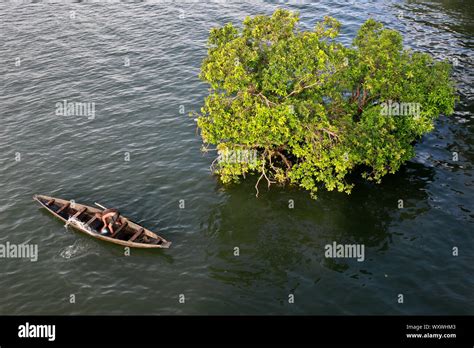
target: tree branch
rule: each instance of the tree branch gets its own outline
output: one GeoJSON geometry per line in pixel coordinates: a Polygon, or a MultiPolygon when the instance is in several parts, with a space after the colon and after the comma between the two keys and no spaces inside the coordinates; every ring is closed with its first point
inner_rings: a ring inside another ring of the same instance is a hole
{"type": "Polygon", "coordinates": [[[270,101],[267,97],[262,94],[262,92],[259,92],[257,95],[263,98],[265,101],[267,105],[267,107],[270,107],[270,104],[277,105],[276,103],[270,101]]]}
{"type": "Polygon", "coordinates": [[[256,192],[257,190],[256,194],[256,196],[257,198],[259,194],[258,185],[263,176],[263,172],[262,174],[257,181],[256,185],[255,186],[256,192]]]}
{"type": "Polygon", "coordinates": [[[338,138],[338,135],[335,133],[325,128],[321,128],[322,132],[323,131],[334,138],[338,138]]]}
{"type": "MultiPolygon", "coordinates": [[[[301,91],[296,90],[296,89],[291,92],[291,93],[286,96],[285,95],[285,100],[286,99],[295,94],[300,92],[305,89],[313,87],[318,84],[320,84],[320,81],[318,81],[314,83],[306,86],[303,86],[301,91]]],[[[298,85],[302,83],[302,81],[300,81],[299,83],[298,81],[298,85]]]]}
{"type": "Polygon", "coordinates": [[[257,192],[256,195],[257,198],[259,194],[258,185],[260,181],[264,176],[267,181],[268,187],[269,189],[270,187],[270,185],[275,182],[270,180],[266,174],[265,169],[265,157],[268,152],[266,149],[262,155],[263,162],[262,160],[262,173],[256,183],[255,188],[257,192]]]}
{"type": "Polygon", "coordinates": [[[219,154],[218,157],[215,158],[212,163],[211,162],[210,169],[211,173],[214,172],[214,166],[215,162],[219,160],[220,156],[219,154]]]}
{"type": "Polygon", "coordinates": [[[291,169],[292,166],[288,159],[279,151],[277,150],[276,149],[275,154],[279,155],[287,167],[287,170],[291,169]]]}

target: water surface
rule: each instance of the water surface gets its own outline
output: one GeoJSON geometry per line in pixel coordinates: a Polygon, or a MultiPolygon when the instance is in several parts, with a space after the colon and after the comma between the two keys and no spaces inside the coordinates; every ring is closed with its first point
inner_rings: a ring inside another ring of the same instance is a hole
{"type": "Polygon", "coordinates": [[[473,201],[473,3],[468,1],[399,1],[385,2],[340,0],[281,4],[257,1],[248,2],[76,3],[4,3],[0,5],[0,149],[0,243],[38,243],[39,262],[0,259],[0,314],[474,314],[473,201]],[[426,135],[416,147],[417,156],[379,186],[361,182],[351,195],[322,192],[316,202],[305,192],[294,188],[273,188],[255,197],[254,177],[237,186],[222,187],[208,171],[215,153],[203,154],[195,123],[187,114],[200,109],[208,87],[196,77],[206,52],[206,40],[210,28],[230,22],[239,23],[248,15],[271,14],[278,6],[301,11],[301,27],[310,29],[327,14],[342,21],[341,41],[349,45],[360,25],[370,16],[403,33],[405,45],[456,63],[455,75],[461,98],[453,117],[441,117],[432,133],[426,135]],[[77,234],[40,209],[30,198],[37,192],[90,204],[95,201],[119,208],[123,213],[174,242],[170,250],[132,251],[131,257],[124,256],[123,249],[77,234]],[[334,242],[366,244],[366,261],[324,259],[324,245],[334,242]],[[55,116],[55,103],[64,100],[95,103],[95,118],[55,116]],[[459,247],[459,257],[452,256],[452,247],[459,247]],[[295,294],[295,304],[288,303],[288,294],[295,294]],[[404,304],[397,303],[397,294],[404,294],[404,304]],[[398,199],[403,199],[405,209],[397,209],[398,199]],[[179,294],[185,294],[186,303],[178,303],[179,294]],[[76,296],[76,304],[69,303],[71,293],[76,296]],[[453,152],[459,153],[459,161],[453,161],[453,152]],[[234,247],[240,248],[240,256],[234,256],[234,247]],[[295,208],[289,210],[289,200],[294,200],[295,208]]]}

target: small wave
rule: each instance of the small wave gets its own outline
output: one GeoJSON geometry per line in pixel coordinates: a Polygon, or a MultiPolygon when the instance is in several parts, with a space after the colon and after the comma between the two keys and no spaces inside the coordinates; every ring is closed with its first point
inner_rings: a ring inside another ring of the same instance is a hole
{"type": "Polygon", "coordinates": [[[79,257],[83,256],[87,254],[89,250],[88,245],[82,242],[76,242],[72,245],[70,245],[62,249],[59,254],[62,258],[66,259],[70,259],[79,257]]]}

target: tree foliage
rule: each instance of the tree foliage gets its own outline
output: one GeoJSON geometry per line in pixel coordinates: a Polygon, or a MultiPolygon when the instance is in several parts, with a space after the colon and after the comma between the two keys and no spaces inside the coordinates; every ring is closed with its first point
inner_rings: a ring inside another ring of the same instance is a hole
{"type": "Polygon", "coordinates": [[[211,30],[208,41],[208,54],[202,64],[200,78],[210,84],[210,93],[206,98],[198,118],[198,123],[204,143],[215,145],[221,153],[254,151],[258,154],[253,161],[229,160],[229,156],[221,156],[213,168],[224,183],[238,180],[249,173],[257,173],[259,178],[256,187],[263,178],[268,183],[292,183],[310,191],[314,197],[318,187],[350,193],[353,185],[348,179],[348,174],[359,168],[364,178],[378,182],[388,173],[395,173],[403,163],[414,156],[413,143],[423,135],[433,129],[434,121],[441,113],[452,114],[456,98],[454,85],[450,77],[450,65],[446,62],[435,62],[430,55],[403,49],[401,34],[372,19],[367,20],[360,28],[350,48],[336,41],[341,24],[335,19],[326,16],[311,32],[298,29],[299,14],[279,9],[270,16],[247,17],[240,29],[231,24],[211,30]],[[410,114],[400,114],[405,105],[417,105],[410,114]]]}

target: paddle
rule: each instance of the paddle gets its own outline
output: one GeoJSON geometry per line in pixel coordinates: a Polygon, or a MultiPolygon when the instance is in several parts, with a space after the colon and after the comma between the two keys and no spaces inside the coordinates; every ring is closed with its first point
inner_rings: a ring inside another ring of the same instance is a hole
{"type": "Polygon", "coordinates": [[[94,204],[101,208],[105,210],[106,209],[108,209],[106,207],[96,202],[94,202],[94,204]]]}

